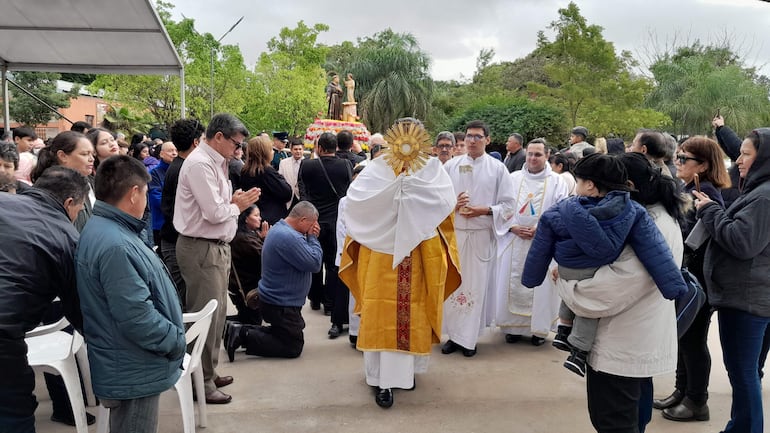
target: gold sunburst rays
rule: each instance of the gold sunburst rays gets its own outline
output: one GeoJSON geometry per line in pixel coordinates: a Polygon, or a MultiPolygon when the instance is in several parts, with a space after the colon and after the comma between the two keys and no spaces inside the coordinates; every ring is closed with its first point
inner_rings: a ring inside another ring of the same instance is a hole
{"type": "Polygon", "coordinates": [[[388,148],[384,149],[384,159],[392,168],[395,174],[398,175],[403,172],[408,175],[414,173],[422,168],[426,163],[430,157],[431,145],[431,139],[427,132],[422,125],[411,122],[400,122],[390,127],[384,137],[388,144],[388,148]]]}

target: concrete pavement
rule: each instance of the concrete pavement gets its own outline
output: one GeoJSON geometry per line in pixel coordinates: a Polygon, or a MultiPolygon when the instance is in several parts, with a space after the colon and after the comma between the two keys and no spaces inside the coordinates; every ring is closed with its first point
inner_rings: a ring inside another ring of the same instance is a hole
{"type": "MultiPolygon", "coordinates": [[[[480,340],[476,357],[464,358],[459,352],[443,356],[435,345],[428,374],[417,375],[415,391],[395,390],[395,405],[386,411],[375,405],[372,391],[364,382],[362,355],[349,346],[347,334],[335,340],[327,339],[329,318],[306,306],[303,312],[307,325],[305,332],[305,348],[301,357],[293,360],[277,360],[248,357],[240,351],[234,363],[229,363],[223,350],[220,356],[219,374],[235,376],[235,383],[222,390],[234,397],[229,405],[208,405],[208,427],[197,431],[209,433],[273,432],[322,433],[466,432],[579,433],[594,431],[586,411],[585,380],[561,367],[566,355],[550,346],[550,339],[542,347],[532,347],[528,341],[506,345],[500,332],[489,332],[480,340]]],[[[647,432],[676,433],[709,433],[721,431],[728,419],[731,399],[730,388],[722,362],[715,315],[712,322],[710,344],[713,362],[709,401],[711,420],[707,422],[677,423],[662,419],[659,411],[655,411],[647,432]]],[[[50,433],[74,432],[75,428],[49,422],[51,407],[41,375],[38,375],[36,391],[40,404],[36,414],[37,432],[50,433]]],[[[159,433],[183,432],[177,395],[171,390],[161,396],[159,433]]],[[[657,398],[673,391],[673,374],[654,379],[657,398]]],[[[770,423],[770,391],[763,392],[766,424],[770,423]]]]}

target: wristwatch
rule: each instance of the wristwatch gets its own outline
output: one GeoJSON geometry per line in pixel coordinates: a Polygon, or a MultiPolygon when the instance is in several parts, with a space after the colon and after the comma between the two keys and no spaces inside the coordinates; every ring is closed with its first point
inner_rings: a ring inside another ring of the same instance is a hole
{"type": "Polygon", "coordinates": [[[486,215],[492,216],[493,215],[493,211],[491,207],[489,207],[487,211],[486,215]]]}

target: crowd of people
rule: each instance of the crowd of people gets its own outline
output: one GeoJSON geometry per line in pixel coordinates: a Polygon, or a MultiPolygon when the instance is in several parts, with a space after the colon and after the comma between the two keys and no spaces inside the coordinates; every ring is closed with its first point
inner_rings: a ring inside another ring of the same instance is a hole
{"type": "MultiPolygon", "coordinates": [[[[158,421],[158,395],[176,383],[186,348],[182,312],[200,311],[212,298],[218,301],[201,357],[206,403],[227,405],[233,398],[221,390],[236,379],[216,373],[222,349],[232,363],[240,347],[249,356],[292,358],[301,356],[305,342],[302,306],[329,316],[328,339],[348,333],[349,344],[363,352],[364,374],[379,407],[394,406],[394,389],[416,389],[415,375],[426,371],[432,346],[445,337],[440,353],[475,357],[480,335],[497,328],[504,343],[543,346],[553,332],[553,347],[569,352],[563,366],[585,378],[589,416],[598,432],[642,432],[657,408],[668,421],[708,421],[708,387],[711,365],[707,336],[713,311],[717,311],[724,362],[733,389],[731,415],[724,432],[763,432],[761,377],[770,342],[770,226],[765,223],[770,209],[770,129],[756,129],[742,139],[717,116],[714,120],[715,140],[704,136],[677,138],[659,131],[641,129],[628,144],[617,138],[589,140],[587,128],[572,128],[567,145],[559,150],[545,140],[509,133],[504,156],[488,152],[491,131],[483,121],[471,121],[462,132],[441,131],[426,143],[394,141],[393,131],[410,131],[410,139],[428,134],[419,119],[401,118],[387,135],[373,134],[367,155],[348,131],[321,134],[307,158],[304,143],[281,132],[252,135],[234,115],[217,114],[205,126],[196,119],[178,119],[165,137],[132,136],[129,144],[114,131],[79,123],[39,147],[34,130],[20,126],[0,148],[0,242],[14,247],[0,250],[0,292],[6,300],[0,310],[0,417],[0,431],[34,432],[34,377],[26,359],[25,332],[65,316],[87,342],[94,392],[109,410],[112,431],[153,431],[158,421]],[[683,277],[683,267],[697,278],[708,299],[677,334],[679,303],[697,289],[683,277]],[[676,371],[675,390],[668,396],[654,400],[652,377],[676,371]],[[228,296],[238,313],[227,317],[228,296]],[[425,164],[403,164],[418,159],[418,153],[427,157],[425,164]]],[[[56,421],[74,424],[72,410],[60,379],[46,375],[56,421]]]]}

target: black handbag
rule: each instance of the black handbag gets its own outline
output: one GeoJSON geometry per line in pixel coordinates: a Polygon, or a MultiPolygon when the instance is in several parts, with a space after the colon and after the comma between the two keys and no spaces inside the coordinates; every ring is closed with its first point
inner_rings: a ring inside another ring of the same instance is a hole
{"type": "Polygon", "coordinates": [[[688,330],[698,313],[700,309],[706,302],[706,294],[697,278],[685,267],[682,267],[681,273],[688,289],[686,293],[675,300],[675,304],[677,324],[677,333],[679,339],[688,330]]]}

